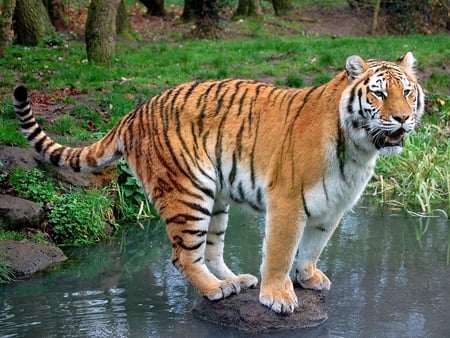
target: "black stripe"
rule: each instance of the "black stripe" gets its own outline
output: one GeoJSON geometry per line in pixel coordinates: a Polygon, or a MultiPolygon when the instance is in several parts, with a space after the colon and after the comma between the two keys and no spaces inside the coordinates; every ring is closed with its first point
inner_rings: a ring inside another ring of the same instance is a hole
{"type": "MultiPolygon", "coordinates": [[[[288,105],[286,111],[286,116],[285,121],[287,120],[291,109],[291,107],[293,103],[297,97],[302,91],[301,90],[297,90],[291,97],[288,102],[288,105]]],[[[284,100],[284,96],[283,99],[281,100],[284,100]]]]}
{"type": "MultiPolygon", "coordinates": [[[[20,124],[25,123],[35,118],[34,117],[31,113],[29,116],[23,119],[18,120],[20,121],[20,124]]],[[[33,122],[36,123],[36,121],[33,122]]]]}
{"type": "Polygon", "coordinates": [[[197,249],[202,246],[205,242],[206,241],[200,241],[199,243],[192,246],[189,246],[185,245],[183,239],[179,236],[174,236],[173,239],[174,245],[178,246],[184,249],[185,250],[192,251],[197,249]]]}
{"type": "Polygon", "coordinates": [[[53,165],[58,166],[59,166],[59,162],[61,157],[61,155],[64,149],[64,147],[60,147],[62,148],[58,148],[53,151],[50,156],[50,161],[53,165]]]}
{"type": "Polygon", "coordinates": [[[26,107],[29,103],[28,101],[23,101],[25,102],[20,102],[17,104],[13,104],[14,108],[18,109],[16,110],[21,110],[26,107]]]}
{"type": "Polygon", "coordinates": [[[183,99],[184,101],[182,107],[181,105],[181,110],[184,110],[184,108],[190,96],[191,96],[195,89],[200,83],[201,82],[196,81],[188,88],[185,95],[183,99]]]}
{"type": "Polygon", "coordinates": [[[338,159],[340,172],[342,178],[345,182],[345,171],[344,171],[346,156],[346,151],[345,138],[341,129],[338,120],[338,124],[337,128],[338,132],[338,137],[336,141],[336,155],[338,159]]]}
{"type": "Polygon", "coordinates": [[[20,121],[20,125],[22,129],[29,129],[35,125],[37,123],[34,121],[30,122],[26,122],[20,121]]]}
{"type": "Polygon", "coordinates": [[[239,159],[241,159],[242,151],[242,140],[244,128],[244,124],[241,124],[240,128],[236,136],[236,148],[235,152],[237,153],[239,159]]]}
{"type": "MultiPolygon", "coordinates": [[[[22,111],[15,111],[16,113],[19,117],[23,117],[29,114],[31,110],[31,107],[28,107],[28,108],[22,111]]],[[[31,115],[32,117],[32,114],[31,115]]]]}
{"type": "Polygon", "coordinates": [[[49,140],[45,146],[45,147],[42,148],[42,152],[43,154],[47,153],[48,149],[56,143],[52,140],[49,140]]]}
{"type": "Polygon", "coordinates": [[[325,196],[327,201],[329,201],[329,197],[327,189],[325,180],[325,176],[322,177],[322,182],[325,196]]]}
{"type": "Polygon", "coordinates": [[[47,136],[42,136],[44,137],[40,137],[42,138],[40,139],[35,143],[34,147],[37,153],[41,153],[42,149],[42,146],[44,142],[47,138],[47,136]]]}
{"type": "Polygon", "coordinates": [[[353,113],[353,102],[355,98],[356,94],[356,87],[353,87],[350,93],[350,95],[347,107],[347,111],[350,115],[351,114],[353,113]]]}
{"type": "Polygon", "coordinates": [[[247,200],[245,198],[245,192],[243,188],[242,181],[239,181],[238,186],[238,192],[242,201],[243,201],[247,200]]]}
{"type": "Polygon", "coordinates": [[[69,163],[72,168],[75,172],[80,172],[81,169],[80,162],[81,149],[73,149],[72,147],[72,151],[69,156],[69,163]],[[71,163],[74,159],[75,163],[71,163]]]}
{"type": "Polygon", "coordinates": [[[259,188],[257,190],[257,203],[261,206],[263,205],[262,201],[263,195],[262,190],[263,189],[259,188]]]}
{"type": "Polygon", "coordinates": [[[194,221],[195,222],[204,220],[204,218],[188,214],[185,214],[181,213],[169,218],[165,220],[165,223],[168,224],[174,223],[177,224],[184,224],[190,221],[194,221]]]}
{"type": "Polygon", "coordinates": [[[303,188],[302,189],[301,193],[302,197],[303,206],[306,216],[309,217],[311,216],[309,215],[311,215],[309,210],[307,206],[306,200],[303,188]]]}
{"type": "Polygon", "coordinates": [[[201,261],[201,260],[205,257],[201,256],[200,257],[194,260],[193,263],[194,264],[195,264],[201,261]]]}
{"type": "Polygon", "coordinates": [[[228,209],[218,209],[220,210],[216,210],[212,212],[211,216],[217,216],[222,214],[226,214],[230,213],[228,211],[228,209]]]}
{"type": "Polygon", "coordinates": [[[211,212],[207,209],[205,208],[201,205],[200,204],[186,201],[180,201],[180,202],[194,210],[198,211],[207,216],[210,216],[211,214],[211,212]]]}
{"type": "Polygon", "coordinates": [[[244,81],[236,81],[234,85],[234,91],[229,100],[228,105],[226,109],[228,111],[230,110],[234,103],[235,98],[238,93],[239,93],[240,89],[240,87],[244,81]]]}
{"type": "Polygon", "coordinates": [[[196,230],[188,229],[184,229],[183,228],[182,233],[184,233],[192,235],[199,237],[203,237],[203,236],[207,235],[208,231],[204,230],[196,230]]]}
{"type": "Polygon", "coordinates": [[[236,152],[233,152],[232,159],[232,167],[229,174],[228,180],[231,186],[232,184],[233,186],[234,181],[236,177],[237,167],[236,152]]]}
{"type": "Polygon", "coordinates": [[[28,135],[27,139],[30,141],[34,140],[34,138],[36,138],[41,132],[42,130],[38,125],[35,130],[30,134],[28,135]]]}
{"type": "Polygon", "coordinates": [[[243,104],[248,92],[248,88],[247,87],[244,91],[244,92],[239,101],[239,106],[237,116],[240,116],[242,113],[243,104]]]}

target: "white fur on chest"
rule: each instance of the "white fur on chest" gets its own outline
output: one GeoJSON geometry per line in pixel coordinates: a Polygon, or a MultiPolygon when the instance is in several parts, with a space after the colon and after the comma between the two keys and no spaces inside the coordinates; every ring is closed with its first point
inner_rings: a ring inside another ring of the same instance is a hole
{"type": "Polygon", "coordinates": [[[344,162],[340,164],[337,158],[328,158],[328,165],[324,177],[319,181],[310,189],[304,192],[304,200],[309,216],[308,224],[321,224],[325,226],[336,221],[341,218],[344,213],[355,205],[373,174],[375,163],[376,155],[365,158],[355,157],[353,153],[344,162]]]}

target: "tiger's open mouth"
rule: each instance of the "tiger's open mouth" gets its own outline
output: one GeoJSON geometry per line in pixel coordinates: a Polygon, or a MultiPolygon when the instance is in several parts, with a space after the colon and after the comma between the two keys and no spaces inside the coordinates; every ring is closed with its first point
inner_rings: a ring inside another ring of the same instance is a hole
{"type": "Polygon", "coordinates": [[[398,130],[392,133],[388,134],[386,134],[382,140],[381,148],[382,147],[399,146],[403,146],[403,141],[405,133],[405,131],[403,128],[399,128],[398,130]]]}
{"type": "Polygon", "coordinates": [[[379,135],[374,139],[374,143],[378,150],[379,149],[389,147],[393,147],[398,146],[402,147],[403,145],[403,141],[405,134],[405,130],[402,128],[400,128],[394,132],[389,133],[389,132],[384,133],[379,135]]]}

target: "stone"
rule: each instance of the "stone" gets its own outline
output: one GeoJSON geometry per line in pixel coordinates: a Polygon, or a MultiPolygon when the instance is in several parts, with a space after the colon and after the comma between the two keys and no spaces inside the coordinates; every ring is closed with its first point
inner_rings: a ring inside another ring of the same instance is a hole
{"type": "Polygon", "coordinates": [[[99,187],[103,187],[107,185],[113,181],[117,180],[117,166],[113,164],[103,168],[100,168],[93,172],[74,172],[67,170],[59,168],[53,168],[57,179],[63,182],[68,183],[73,186],[86,188],[95,186],[99,187]]]}
{"type": "Polygon", "coordinates": [[[64,261],[67,259],[62,250],[52,245],[41,243],[36,243],[25,240],[21,241],[7,240],[2,240],[0,243],[0,255],[5,262],[12,268],[13,272],[16,277],[26,277],[38,272],[46,269],[53,265],[64,261]]]}
{"type": "Polygon", "coordinates": [[[225,299],[218,301],[211,301],[205,298],[192,309],[194,317],[222,326],[235,328],[243,332],[250,334],[258,334],[300,329],[318,326],[328,318],[326,311],[325,296],[323,292],[303,289],[299,285],[295,285],[295,289],[299,302],[299,307],[291,314],[278,314],[259,303],[259,289],[249,289],[243,290],[237,295],[233,295],[225,299]]]}
{"type": "Polygon", "coordinates": [[[0,195],[0,222],[13,229],[21,229],[25,227],[38,228],[44,220],[45,214],[43,209],[38,204],[28,200],[9,195],[0,195]]]}
{"type": "Polygon", "coordinates": [[[117,164],[112,164],[103,168],[99,168],[94,172],[76,173],[49,165],[44,163],[43,159],[36,152],[33,148],[24,148],[0,145],[0,169],[6,171],[10,171],[15,168],[20,168],[26,171],[28,171],[38,166],[45,166],[49,172],[59,180],[70,185],[83,188],[97,186],[102,188],[113,181],[117,180],[117,164]]]}
{"type": "Polygon", "coordinates": [[[37,160],[37,155],[33,148],[23,148],[11,146],[0,145],[0,161],[2,169],[10,170],[14,168],[20,168],[24,170],[30,170],[36,167],[38,163],[37,160]]]}

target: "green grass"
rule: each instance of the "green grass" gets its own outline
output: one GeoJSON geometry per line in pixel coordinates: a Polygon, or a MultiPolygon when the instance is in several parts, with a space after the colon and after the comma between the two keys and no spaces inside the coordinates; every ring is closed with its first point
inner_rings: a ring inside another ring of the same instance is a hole
{"type": "Polygon", "coordinates": [[[449,169],[450,159],[450,140],[448,136],[448,131],[441,126],[432,124],[425,124],[416,133],[408,138],[403,152],[398,157],[380,157],[377,163],[377,174],[367,190],[369,195],[379,196],[384,203],[400,206],[413,215],[427,216],[440,215],[446,217],[450,216],[450,173],[449,169]]]}
{"type": "MultiPolygon", "coordinates": [[[[76,89],[78,94],[65,99],[57,98],[57,103],[65,102],[68,106],[55,124],[44,124],[45,128],[59,135],[63,143],[70,144],[80,140],[95,140],[103,135],[138,103],[170,87],[187,81],[229,77],[238,78],[252,78],[295,87],[325,83],[343,68],[348,55],[357,54],[365,58],[377,58],[394,60],[410,49],[419,61],[420,74],[432,74],[422,81],[434,103],[427,108],[434,115],[425,119],[422,127],[415,136],[411,137],[403,154],[395,158],[381,158],[377,168],[378,175],[368,192],[379,197],[380,191],[384,202],[395,197],[397,203],[416,213],[435,213],[437,209],[449,213],[448,188],[444,173],[448,171],[448,134],[444,133],[450,113],[448,109],[450,81],[449,71],[442,68],[450,63],[450,36],[433,36],[372,37],[364,38],[337,38],[298,35],[286,37],[271,37],[269,31],[259,29],[257,22],[250,22],[258,38],[222,41],[198,41],[190,40],[174,43],[118,43],[116,56],[110,67],[101,67],[87,63],[83,44],[74,41],[52,48],[41,47],[27,48],[10,45],[0,63],[0,139],[2,144],[14,144],[24,146],[26,142],[19,133],[11,105],[11,92],[18,80],[32,89],[54,94],[56,90],[69,87],[76,89]],[[422,177],[411,175],[409,170],[412,165],[417,166],[424,165],[422,177]]],[[[122,195],[130,187],[123,187],[122,195]]]]}

